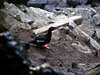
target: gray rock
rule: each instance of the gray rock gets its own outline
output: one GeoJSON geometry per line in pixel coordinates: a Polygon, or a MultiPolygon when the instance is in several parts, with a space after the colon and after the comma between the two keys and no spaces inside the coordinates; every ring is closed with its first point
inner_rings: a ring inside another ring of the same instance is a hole
{"type": "Polygon", "coordinates": [[[13,4],[5,3],[4,4],[6,9],[5,9],[9,15],[10,15],[22,22],[27,23],[31,21],[33,21],[33,19],[28,15],[23,12],[17,7],[13,4]]]}
{"type": "Polygon", "coordinates": [[[100,14],[100,7],[95,7],[94,9],[96,10],[97,14],[100,14]]]}
{"type": "Polygon", "coordinates": [[[79,5],[77,6],[75,7],[77,8],[91,8],[91,5],[79,5]]]}
{"type": "Polygon", "coordinates": [[[100,14],[97,14],[93,16],[93,21],[95,24],[96,25],[100,25],[100,14]]]}
{"type": "Polygon", "coordinates": [[[60,1],[61,0],[48,0],[48,4],[58,5],[60,1]]]}
{"type": "Polygon", "coordinates": [[[30,4],[46,4],[47,2],[47,0],[29,0],[28,3],[28,4],[32,3],[30,4]]]}
{"type": "Polygon", "coordinates": [[[100,29],[96,29],[96,36],[99,40],[100,38],[100,29]]]}
{"type": "Polygon", "coordinates": [[[66,2],[67,4],[66,0],[60,0],[59,4],[57,5],[60,7],[66,7],[67,6],[66,2]]]}
{"type": "Polygon", "coordinates": [[[59,30],[54,30],[52,34],[52,39],[57,41],[58,40],[60,39],[60,34],[59,30]]]}
{"type": "Polygon", "coordinates": [[[55,14],[51,12],[49,12],[45,10],[38,8],[31,7],[27,8],[27,14],[31,16],[34,21],[34,24],[33,22],[32,27],[36,26],[35,27],[37,26],[40,27],[48,25],[48,23],[50,23],[53,19],[55,16],[55,14]]]}
{"type": "Polygon", "coordinates": [[[44,9],[51,12],[52,11],[55,9],[55,5],[48,4],[44,6],[46,7],[44,9]]]}
{"type": "Polygon", "coordinates": [[[72,7],[76,7],[78,5],[85,5],[86,4],[88,0],[67,0],[67,4],[72,7]]]}
{"type": "Polygon", "coordinates": [[[64,75],[76,75],[73,73],[69,72],[64,75]]]}
{"type": "Polygon", "coordinates": [[[47,0],[29,0],[27,3],[28,6],[31,6],[40,8],[44,9],[45,4],[47,4],[47,0]]]}
{"type": "Polygon", "coordinates": [[[0,24],[1,23],[5,25],[3,26],[9,30],[12,30],[10,31],[16,32],[18,30],[16,29],[22,28],[23,29],[30,30],[31,28],[31,26],[27,24],[23,23],[22,23],[17,20],[12,16],[7,14],[5,9],[2,10],[6,16],[3,15],[4,20],[4,24],[1,20],[0,24]]]}

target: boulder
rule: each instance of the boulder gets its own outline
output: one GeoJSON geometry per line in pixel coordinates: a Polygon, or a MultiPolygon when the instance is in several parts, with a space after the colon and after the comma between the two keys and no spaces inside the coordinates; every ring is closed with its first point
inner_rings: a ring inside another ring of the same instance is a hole
{"type": "Polygon", "coordinates": [[[5,10],[8,12],[5,12],[17,19],[22,22],[27,23],[31,21],[33,21],[33,19],[28,15],[23,12],[17,7],[13,4],[10,4],[6,2],[4,3],[5,7],[5,10]]]}
{"type": "Polygon", "coordinates": [[[32,17],[33,21],[34,19],[34,24],[33,22],[32,27],[36,26],[35,27],[37,26],[40,27],[47,25],[48,25],[48,23],[52,22],[54,17],[55,17],[55,14],[51,12],[49,12],[45,10],[38,8],[30,7],[25,10],[27,10],[27,14],[32,17]]]}
{"type": "Polygon", "coordinates": [[[100,26],[100,14],[97,14],[93,16],[93,20],[94,24],[98,26],[99,24],[100,26]]]}

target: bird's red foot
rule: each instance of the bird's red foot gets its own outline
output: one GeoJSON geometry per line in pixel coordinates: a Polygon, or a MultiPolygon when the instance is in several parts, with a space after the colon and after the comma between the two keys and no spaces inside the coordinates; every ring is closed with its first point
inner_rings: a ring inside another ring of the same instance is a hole
{"type": "Polygon", "coordinates": [[[49,49],[49,48],[48,44],[44,44],[46,45],[43,45],[43,47],[49,49]]]}

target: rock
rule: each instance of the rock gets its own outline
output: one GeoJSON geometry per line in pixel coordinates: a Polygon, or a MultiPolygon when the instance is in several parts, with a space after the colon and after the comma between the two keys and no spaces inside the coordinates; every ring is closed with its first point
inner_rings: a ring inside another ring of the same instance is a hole
{"type": "Polygon", "coordinates": [[[9,15],[10,15],[22,22],[27,23],[31,21],[33,21],[33,18],[32,20],[31,16],[28,15],[23,12],[17,7],[13,4],[10,4],[6,2],[5,4],[4,2],[5,8],[5,9],[9,15]]]}
{"type": "Polygon", "coordinates": [[[54,30],[52,33],[52,39],[57,41],[58,40],[60,39],[60,34],[59,30],[54,30]]]}
{"type": "Polygon", "coordinates": [[[7,23],[5,21],[5,17],[7,16],[4,12],[0,11],[0,33],[6,31],[7,27],[6,28],[7,23]]]}
{"type": "Polygon", "coordinates": [[[47,0],[29,0],[28,3],[35,4],[46,4],[47,2],[47,0]]]}
{"type": "Polygon", "coordinates": [[[48,4],[54,5],[58,5],[60,1],[61,0],[48,0],[48,4]]]}
{"type": "Polygon", "coordinates": [[[11,30],[16,31],[18,27],[19,28],[26,29],[26,30],[30,30],[31,28],[31,26],[27,24],[23,23],[22,23],[14,18],[13,16],[7,14],[6,10],[4,9],[1,11],[6,15],[4,16],[5,15],[1,16],[4,18],[4,23],[2,22],[1,20],[2,24],[4,24],[4,27],[5,27],[9,30],[11,30]]]}
{"type": "Polygon", "coordinates": [[[100,7],[94,7],[95,10],[97,14],[100,14],[100,7]]]}
{"type": "Polygon", "coordinates": [[[49,4],[45,5],[45,8],[44,9],[50,12],[51,12],[57,7],[54,5],[49,4]]]}
{"type": "Polygon", "coordinates": [[[75,7],[77,8],[91,8],[91,5],[79,5],[77,6],[75,7]]]}
{"type": "Polygon", "coordinates": [[[74,73],[68,72],[69,73],[65,73],[65,75],[76,75],[74,73]]]}
{"type": "Polygon", "coordinates": [[[46,11],[39,8],[35,8],[31,7],[29,8],[31,12],[32,11],[35,15],[38,15],[41,19],[42,17],[46,19],[47,19],[47,20],[51,18],[51,20],[54,16],[55,18],[55,14],[51,12],[46,11]]]}
{"type": "Polygon", "coordinates": [[[67,35],[66,36],[66,40],[71,41],[73,40],[71,36],[67,35]]]}
{"type": "Polygon", "coordinates": [[[60,8],[65,7],[67,6],[66,1],[67,0],[48,0],[48,5],[50,5],[56,7],[62,7],[60,8]]]}
{"type": "Polygon", "coordinates": [[[29,6],[37,7],[40,8],[44,8],[45,4],[47,4],[47,0],[29,0],[27,4],[29,6]]]}
{"type": "Polygon", "coordinates": [[[89,45],[94,49],[98,51],[100,50],[100,46],[98,42],[92,38],[90,37],[92,36],[90,36],[79,28],[77,26],[76,31],[78,32],[78,36],[85,39],[87,41],[83,41],[88,45],[89,45]]]}
{"type": "Polygon", "coordinates": [[[52,22],[54,17],[55,17],[55,14],[51,12],[49,12],[45,10],[38,8],[30,7],[25,10],[27,10],[27,14],[31,16],[34,21],[34,23],[32,25],[33,28],[34,26],[37,27],[35,26],[40,27],[48,25],[48,23],[52,22]]]}
{"type": "Polygon", "coordinates": [[[3,5],[4,1],[5,0],[0,0],[0,8],[4,7],[4,3],[3,5]]]}
{"type": "Polygon", "coordinates": [[[92,0],[91,6],[92,5],[94,7],[100,7],[100,1],[98,0],[92,0]]]}
{"type": "Polygon", "coordinates": [[[66,7],[67,6],[66,2],[67,3],[66,1],[68,0],[60,0],[59,4],[57,5],[60,7],[66,7]]]}
{"type": "Polygon", "coordinates": [[[27,1],[29,0],[4,0],[7,1],[9,3],[14,3],[12,4],[18,5],[22,4],[27,5],[27,1]]]}
{"type": "Polygon", "coordinates": [[[77,25],[76,25],[74,21],[70,20],[69,19],[69,24],[68,25],[69,29],[73,30],[77,25]]]}
{"type": "Polygon", "coordinates": [[[72,43],[72,46],[75,48],[79,51],[83,53],[87,53],[85,54],[89,53],[93,53],[92,52],[89,47],[85,45],[84,47],[80,42],[76,41],[77,42],[72,43]]]}
{"type": "Polygon", "coordinates": [[[100,14],[97,14],[93,16],[93,22],[96,24],[94,25],[98,25],[96,26],[100,25],[100,14]]]}
{"type": "Polygon", "coordinates": [[[100,29],[96,29],[96,36],[99,40],[100,38],[100,29]]]}
{"type": "Polygon", "coordinates": [[[88,0],[67,0],[67,4],[72,7],[76,7],[78,5],[85,5],[86,4],[88,0]]]}

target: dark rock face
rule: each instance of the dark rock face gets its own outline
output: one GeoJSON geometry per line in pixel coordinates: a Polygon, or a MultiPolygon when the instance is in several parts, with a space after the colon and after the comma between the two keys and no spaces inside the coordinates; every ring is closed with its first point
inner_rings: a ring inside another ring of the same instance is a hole
{"type": "Polygon", "coordinates": [[[77,7],[75,6],[80,5],[80,2],[75,1],[71,0],[67,0],[67,3],[69,7],[77,7]]]}
{"type": "Polygon", "coordinates": [[[4,7],[3,2],[4,4],[4,0],[0,0],[0,8],[4,7]]]}
{"type": "Polygon", "coordinates": [[[27,5],[27,1],[29,0],[5,0],[9,3],[12,3],[16,5],[20,4],[24,4],[27,5]]]}
{"type": "Polygon", "coordinates": [[[47,4],[47,0],[29,0],[27,3],[28,6],[31,6],[40,8],[44,9],[45,4],[47,4]]]}

